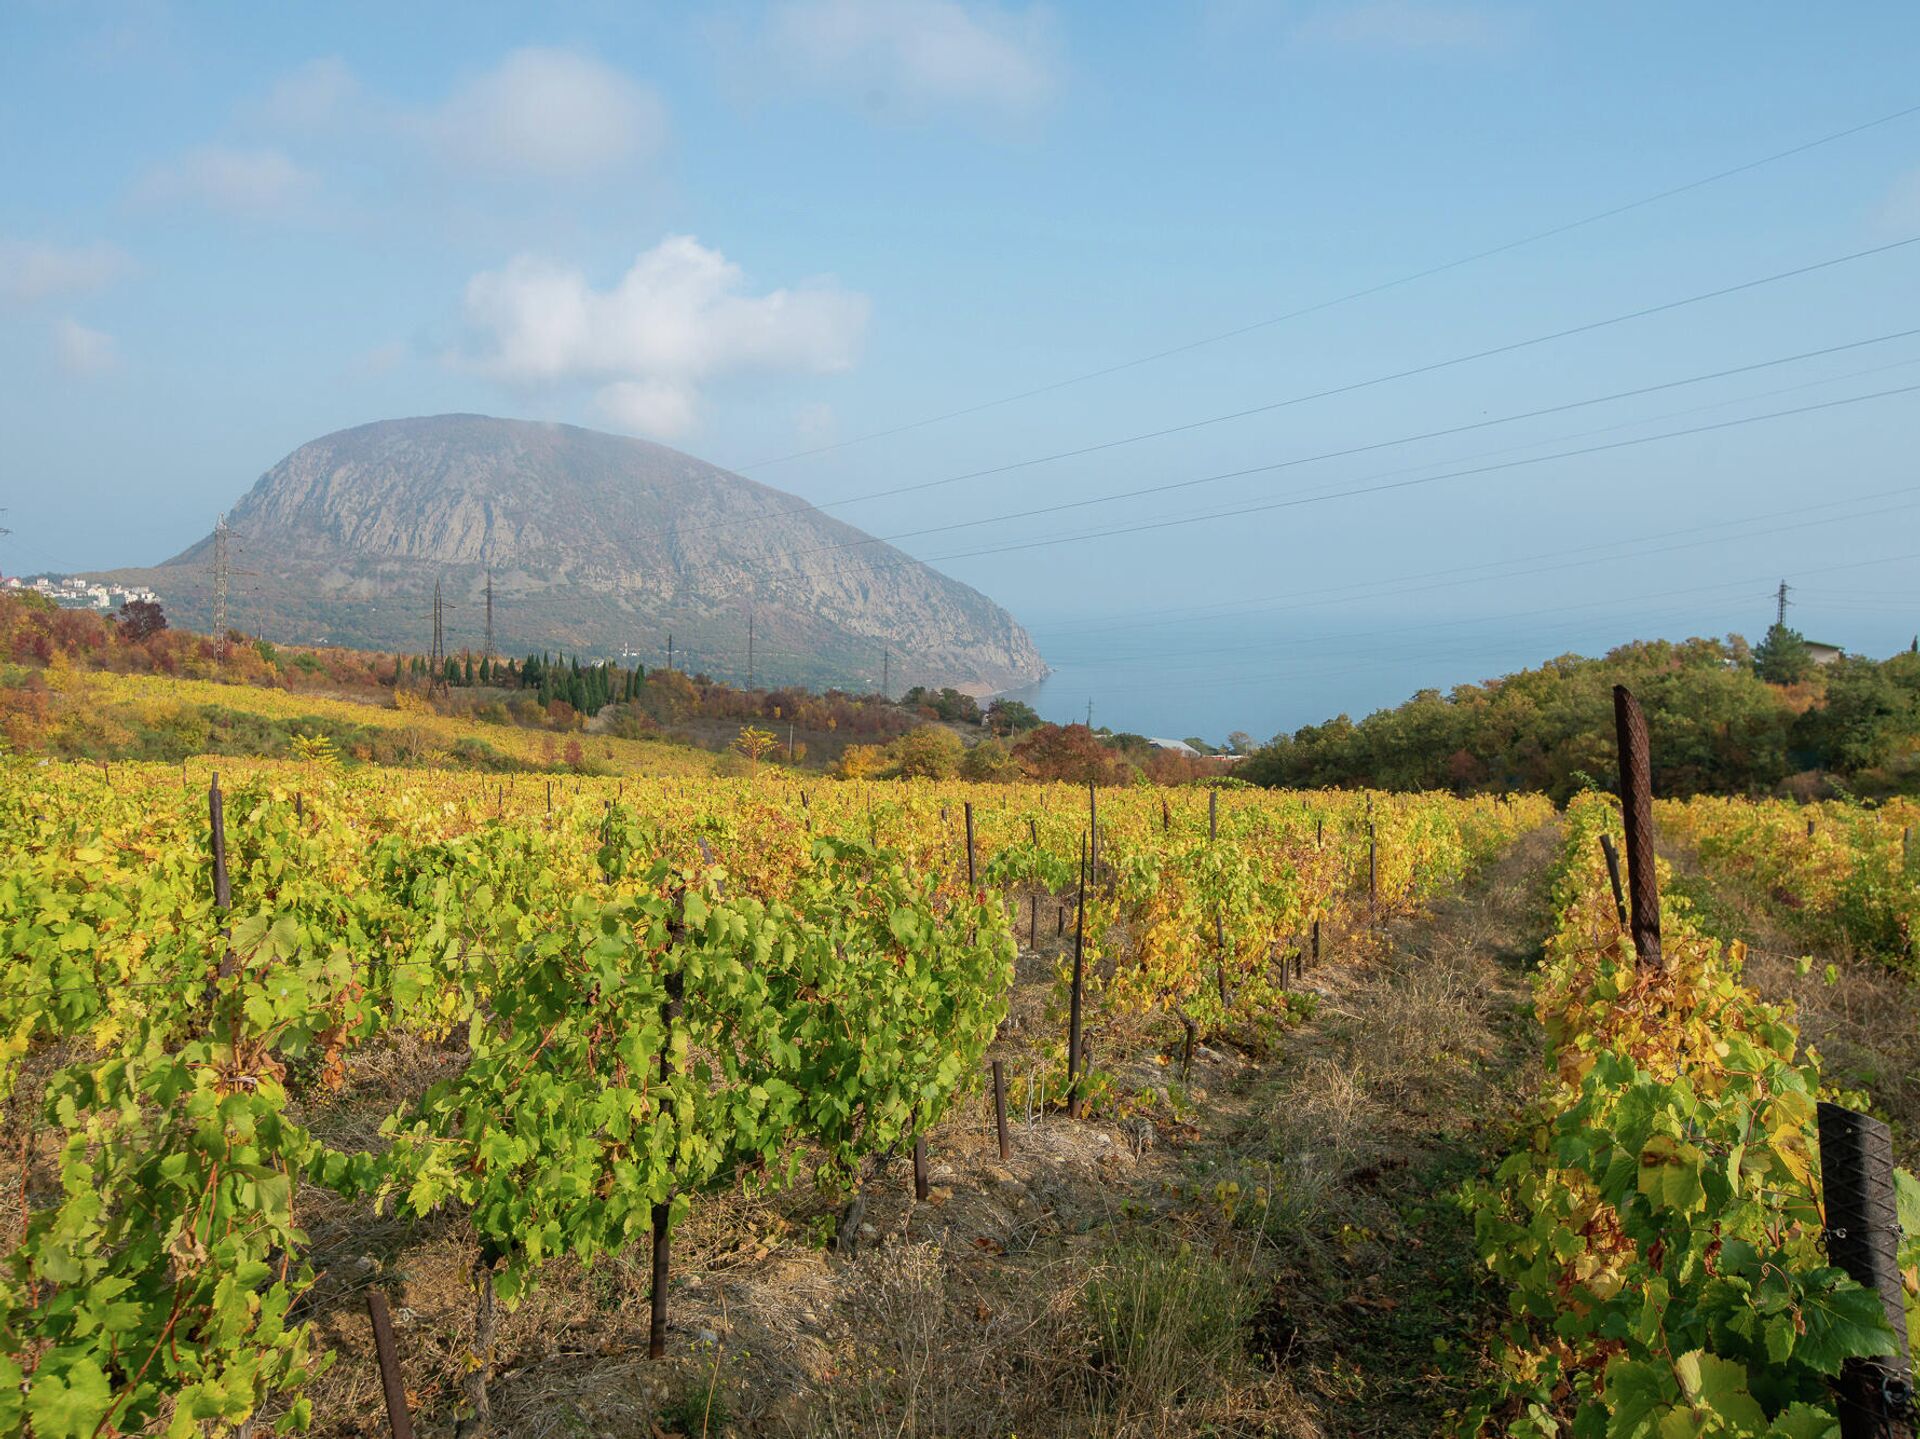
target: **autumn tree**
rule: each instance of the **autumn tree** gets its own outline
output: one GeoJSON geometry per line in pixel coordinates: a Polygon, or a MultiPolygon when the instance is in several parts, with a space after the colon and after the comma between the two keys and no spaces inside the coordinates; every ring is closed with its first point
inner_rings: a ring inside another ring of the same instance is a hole
{"type": "Polygon", "coordinates": [[[960,776],[970,781],[999,783],[1019,781],[1024,776],[1019,763],[1005,744],[997,738],[987,738],[968,750],[962,759],[959,768],[960,776]]]}
{"type": "Polygon", "coordinates": [[[732,746],[757,768],[758,764],[778,743],[777,737],[770,731],[752,726],[746,726],[741,728],[732,746]]]}
{"type": "Polygon", "coordinates": [[[1086,724],[1062,726],[1048,724],[1028,732],[1013,746],[1013,753],[1028,776],[1036,780],[1102,784],[1119,782],[1128,776],[1127,766],[1095,736],[1086,724]]]}
{"type": "Polygon", "coordinates": [[[125,602],[118,616],[119,633],[129,643],[142,643],[168,628],[168,622],[160,605],[155,602],[135,599],[125,602]]]}
{"type": "Polygon", "coordinates": [[[955,773],[964,755],[965,746],[959,737],[945,728],[929,725],[914,730],[892,742],[887,750],[893,771],[900,778],[946,779],[955,773]]]}

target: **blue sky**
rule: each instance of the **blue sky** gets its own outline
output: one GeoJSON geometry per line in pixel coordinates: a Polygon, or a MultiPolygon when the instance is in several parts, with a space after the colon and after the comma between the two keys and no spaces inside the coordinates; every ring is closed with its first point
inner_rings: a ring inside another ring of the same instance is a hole
{"type": "MultiPolygon", "coordinates": [[[[1706,6],[1429,4],[1406,0],[996,6],[955,0],[792,0],[767,6],[116,5],[17,0],[0,15],[0,524],[0,571],[153,563],[190,543],[268,466],[307,438],[377,417],[457,410],[557,419],[660,439],[821,503],[1005,465],[1414,368],[1920,235],[1920,114],[1546,240],[1149,364],[873,440],[861,437],[1091,372],[1427,269],[1919,104],[1920,8],[1902,4],[1706,6]]],[[[1532,420],[1130,500],[902,540],[1026,618],[1069,685],[1140,721],[1262,732],[1639,635],[1761,631],[1776,578],[1791,578],[1803,629],[1878,654],[1920,629],[1919,393],[1411,487],[1061,544],[1062,536],[1501,462],[1920,384],[1920,317],[1920,244],[1502,356],[1099,452],[835,510],[884,536],[1337,451],[1873,338],[1873,346],[1532,420]]]]}

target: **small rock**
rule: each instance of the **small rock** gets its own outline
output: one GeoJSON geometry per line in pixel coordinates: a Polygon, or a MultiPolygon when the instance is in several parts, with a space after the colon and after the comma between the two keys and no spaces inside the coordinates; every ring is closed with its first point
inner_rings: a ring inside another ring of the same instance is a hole
{"type": "Polygon", "coordinates": [[[859,1227],[859,1233],[864,1238],[871,1238],[878,1232],[873,1224],[863,1222],[859,1227]]]}
{"type": "Polygon", "coordinates": [[[716,1344],[718,1337],[716,1332],[708,1328],[701,1328],[696,1331],[696,1342],[707,1344],[716,1344]]]}

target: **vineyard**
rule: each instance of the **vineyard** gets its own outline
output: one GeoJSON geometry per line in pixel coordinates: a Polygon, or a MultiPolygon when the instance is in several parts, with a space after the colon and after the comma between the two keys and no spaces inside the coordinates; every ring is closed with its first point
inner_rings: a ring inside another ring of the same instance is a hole
{"type": "MultiPolygon", "coordinates": [[[[1043,900],[1058,931],[1070,900],[1080,956],[1058,981],[1072,1021],[1025,1080],[1037,1103],[1091,1108],[1108,1094],[1087,1057],[1108,1021],[1164,1019],[1191,1045],[1235,1025],[1284,1024],[1294,1003],[1286,984],[1345,908],[1399,906],[1454,878],[1543,816],[1540,806],[1331,796],[1214,796],[1204,813],[1144,790],[1105,798],[1064,790],[682,784],[673,780],[504,783],[265,765],[212,782],[174,768],[8,768],[2,825],[12,862],[0,900],[13,955],[0,996],[6,1091],[30,1161],[18,1178],[28,1218],[5,1291],[6,1399],[44,1436],[310,1418],[302,1387],[321,1364],[298,1306],[311,1281],[295,1207],[302,1185],[422,1217],[455,1208],[473,1228],[485,1304],[514,1305],[558,1255],[588,1262],[648,1239],[665,1266],[672,1227],[704,1190],[810,1184],[857,1195],[868,1161],[913,1143],[982,1084],[1013,976],[1020,891],[1032,945],[1043,900]],[[406,1038],[459,1055],[453,1071],[386,1117],[379,1148],[346,1152],[297,1122],[303,1098],[343,1084],[357,1053],[406,1038]]],[[[665,1343],[659,1285],[654,1346],[665,1343]]]]}
{"type": "MultiPolygon", "coordinates": [[[[1871,1095],[1828,1092],[1788,1013],[1742,983],[1742,947],[1710,938],[1670,904],[1661,966],[1642,962],[1599,840],[1620,835],[1618,806],[1590,793],[1557,818],[1546,801],[1251,790],[800,782],[771,770],[752,779],[507,777],[281,762],[73,765],[12,759],[0,769],[0,915],[11,953],[0,979],[0,1080],[14,1218],[0,1293],[0,1429],[42,1436],[380,1430],[387,1416],[330,1411],[345,1369],[374,1372],[364,1345],[341,1346],[347,1295],[372,1308],[394,1432],[479,1432],[516,1366],[497,1333],[556,1280],[644,1268],[649,1357],[719,1371],[718,1337],[675,1318],[703,1281],[675,1266],[676,1242],[731,1205],[770,1215],[766,1229],[852,1274],[887,1237],[871,1222],[896,1194],[938,1206],[968,1141],[985,1165],[1070,1157],[1072,1134],[1193,1137],[1207,1128],[1196,1069],[1237,1064],[1245,1094],[1348,998],[1337,975],[1395,964],[1396,934],[1544,827],[1558,824],[1551,922],[1532,997],[1547,1056],[1510,1158],[1464,1190],[1488,1287],[1509,1317],[1465,1345],[1440,1404],[1459,1433],[1814,1436],[1835,1432],[1828,1386],[1843,1364],[1893,1347],[1881,1300],[1824,1252],[1815,1099],[1870,1106],[1871,1095]],[[456,1343],[409,1316],[397,1352],[385,1295],[409,1289],[403,1270],[340,1283],[340,1247],[308,1232],[318,1215],[331,1235],[374,1228],[463,1253],[471,1306],[456,1343]]],[[[1900,812],[1694,802],[1658,814],[1727,877],[1781,897],[1821,935],[1911,969],[1917,879],[1900,812]]],[[[1199,1184],[1225,1248],[1301,1212],[1284,1177],[1199,1184]]],[[[1102,1268],[1072,1291],[1106,1385],[1142,1348],[1115,1335],[1126,1273],[1102,1268]]],[[[1278,1432],[1172,1382],[1200,1419],[1101,1421],[1112,1432],[1278,1432]]],[[[1914,1302],[1920,1190],[1900,1176],[1901,1269],[1914,1302]]],[[[713,1380],[702,1411],[653,1432],[718,1432],[713,1380]]],[[[778,1430],[859,1429],[831,1404],[778,1430]]],[[[910,1410],[871,1428],[916,1433],[910,1410]]],[[[974,1238],[987,1262],[1009,1244],[974,1238]]]]}
{"type": "MultiPolygon", "coordinates": [[[[1500,1403],[1513,1434],[1561,1433],[1553,1415],[1574,1410],[1595,1434],[1821,1435],[1834,1432],[1828,1385],[1845,1361],[1888,1353],[1894,1341],[1879,1297],[1836,1268],[1828,1250],[1814,1134],[1816,1097],[1866,1104],[1866,1097],[1823,1092],[1816,1055],[1799,1051],[1792,1017],[1742,984],[1743,947],[1708,939],[1680,911],[1664,917],[1665,968],[1641,966],[1625,936],[1600,839],[1618,837],[1621,817],[1613,803],[1588,795],[1572,805],[1554,881],[1555,921],[1535,992],[1551,1064],[1530,1143],[1472,1196],[1483,1255],[1512,1290],[1514,1315],[1498,1345],[1500,1403]]],[[[1898,1259],[1910,1310],[1920,1298],[1920,1186],[1900,1172],[1897,1208],[1907,1237],[1898,1259]]]]}
{"type": "Polygon", "coordinates": [[[1920,885],[1916,885],[1915,829],[1920,826],[1920,804],[1902,799],[1874,809],[1836,803],[1805,805],[1698,798],[1659,807],[1663,830],[1696,846],[1709,873],[1716,881],[1743,890],[1780,911],[1803,943],[1879,961],[1911,978],[1920,979],[1920,885]]]}

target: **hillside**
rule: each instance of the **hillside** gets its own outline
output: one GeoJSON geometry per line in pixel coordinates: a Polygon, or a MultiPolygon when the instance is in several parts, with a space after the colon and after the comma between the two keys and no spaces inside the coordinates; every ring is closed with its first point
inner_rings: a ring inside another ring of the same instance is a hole
{"type": "Polygon", "coordinates": [[[1653,785],[1664,796],[1788,791],[1805,797],[1830,792],[1836,784],[1864,797],[1920,793],[1920,652],[1898,653],[1882,661],[1850,656],[1822,667],[1807,659],[1769,683],[1764,651],[1731,638],[1624,644],[1599,659],[1565,655],[1539,667],[1442,693],[1432,689],[1356,722],[1345,715],[1274,738],[1235,773],[1254,783],[1291,787],[1366,785],[1405,790],[1451,789],[1458,793],[1536,790],[1563,801],[1607,773],[1615,740],[1611,686],[1625,682],[1643,699],[1654,748],[1653,785]]]}
{"type": "MultiPolygon", "coordinates": [[[[895,692],[915,682],[989,692],[1041,676],[1046,667],[1019,623],[985,596],[783,493],[657,444],[556,424],[453,415],[377,422],[303,444],[265,474],[228,514],[234,580],[230,613],[233,626],[279,639],[420,651],[429,648],[433,583],[443,584],[449,649],[481,645],[488,569],[493,576],[496,648],[505,652],[556,649],[661,662],[671,632],[679,665],[729,677],[745,676],[748,611],[755,617],[756,678],[823,687],[878,688],[887,649],[895,692]]],[[[212,535],[156,567],[110,571],[99,577],[152,587],[178,622],[203,628],[212,619],[212,535]]]]}

